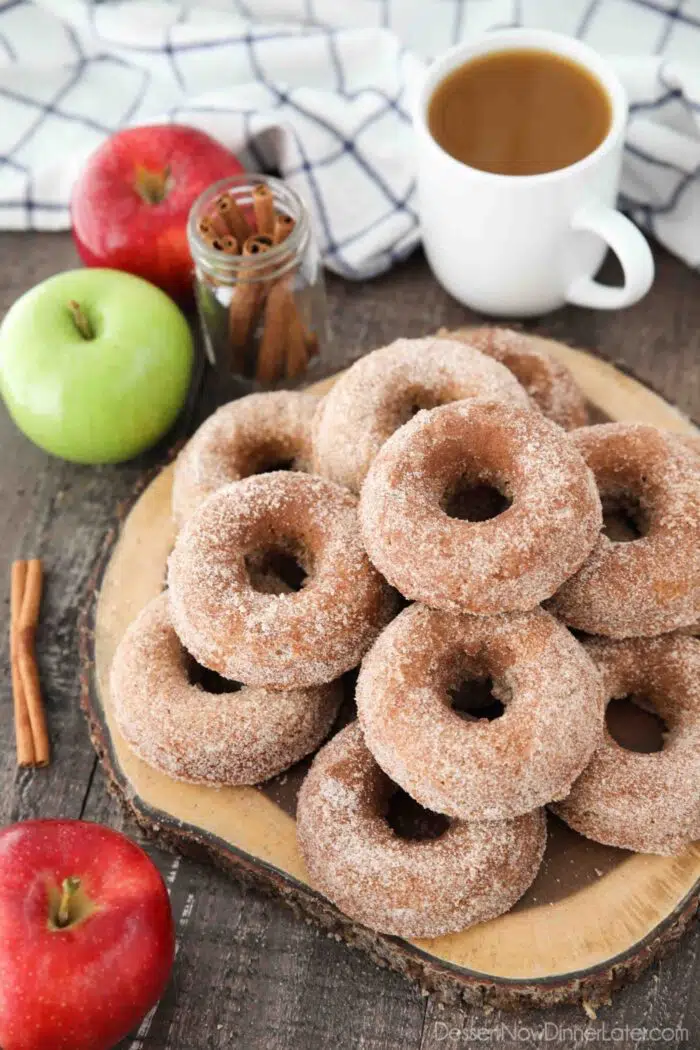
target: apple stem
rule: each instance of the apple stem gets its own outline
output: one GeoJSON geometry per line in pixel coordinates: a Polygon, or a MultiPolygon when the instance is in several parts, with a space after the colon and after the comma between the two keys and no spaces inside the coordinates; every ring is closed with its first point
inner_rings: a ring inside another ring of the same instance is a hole
{"type": "Polygon", "coordinates": [[[170,173],[169,166],[160,171],[152,171],[140,166],[136,169],[135,188],[139,195],[147,204],[156,205],[162,202],[166,197],[169,189],[170,173]]]}
{"type": "Polygon", "coordinates": [[[60,928],[66,927],[71,922],[71,903],[75,894],[80,887],[81,881],[79,877],[73,876],[64,879],[62,885],[62,893],[56,918],[56,926],[60,928]]]}
{"type": "Polygon", "coordinates": [[[84,339],[89,340],[95,337],[88,318],[79,303],[72,299],[68,301],[68,306],[71,313],[74,324],[84,339]]]}

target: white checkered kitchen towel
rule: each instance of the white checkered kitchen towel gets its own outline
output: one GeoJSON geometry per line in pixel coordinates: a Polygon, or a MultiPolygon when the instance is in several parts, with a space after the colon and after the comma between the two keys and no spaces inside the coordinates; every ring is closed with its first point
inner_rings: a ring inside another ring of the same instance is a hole
{"type": "Polygon", "coordinates": [[[59,229],[69,226],[68,203],[72,181],[88,153],[114,130],[125,125],[166,120],[194,124],[239,153],[249,168],[278,168],[311,205],[327,267],[352,279],[373,276],[408,254],[418,242],[410,104],[428,59],[454,43],[489,28],[516,25],[543,27],[577,35],[616,60],[632,101],[621,203],[634,219],[690,265],[700,266],[700,0],[125,0],[0,0],[0,229],[59,229]]]}

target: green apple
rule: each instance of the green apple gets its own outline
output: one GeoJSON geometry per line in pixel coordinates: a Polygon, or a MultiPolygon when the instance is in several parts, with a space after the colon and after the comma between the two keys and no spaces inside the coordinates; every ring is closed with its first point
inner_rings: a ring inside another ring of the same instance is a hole
{"type": "Polygon", "coordinates": [[[116,270],[98,268],[70,271],[51,277],[23,295],[10,309],[0,327],[0,392],[15,423],[33,441],[48,452],[74,462],[91,464],[119,462],[130,458],[154,444],[171,427],[186,398],[193,367],[193,341],[186,318],[165,293],[141,278],[116,270]]]}

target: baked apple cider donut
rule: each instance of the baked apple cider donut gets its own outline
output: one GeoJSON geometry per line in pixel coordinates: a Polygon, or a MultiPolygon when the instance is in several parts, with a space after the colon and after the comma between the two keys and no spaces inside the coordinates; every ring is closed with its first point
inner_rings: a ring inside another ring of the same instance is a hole
{"type": "Polygon", "coordinates": [[[356,692],[359,719],[368,747],[385,773],[423,806],[465,820],[506,820],[565,796],[601,742],[603,730],[603,695],[599,674],[590,658],[569,631],[543,610],[490,617],[456,616],[415,604],[404,610],[385,630],[363,661],[356,692]],[[503,714],[491,721],[474,712],[474,718],[466,721],[453,706],[454,695],[464,681],[492,681],[491,694],[503,703],[503,714]]]}
{"type": "Polygon", "coordinates": [[[570,370],[553,355],[552,350],[557,344],[553,341],[539,336],[500,327],[461,328],[455,331],[441,330],[440,335],[446,338],[462,340],[501,363],[511,371],[525,389],[541,412],[568,431],[585,425],[588,421],[588,414],[584,397],[570,370]]]}
{"type": "Polygon", "coordinates": [[[361,358],[337,380],[319,408],[314,423],[314,464],[316,472],[358,493],[372,461],[385,441],[419,410],[476,396],[505,401],[527,409],[530,403],[526,393],[508,369],[462,342],[431,337],[420,339],[400,339],[361,358]]]}
{"type": "Polygon", "coordinates": [[[700,461],[700,433],[696,434],[678,434],[676,436],[681,442],[687,450],[691,451],[695,459],[697,465],[700,461]]]}
{"type": "Polygon", "coordinates": [[[181,530],[169,562],[170,605],[173,625],[186,648],[199,663],[225,677],[254,685],[268,685],[274,688],[296,688],[329,682],[356,665],[395,611],[395,596],[368,560],[361,541],[356,496],[324,479],[297,472],[275,472],[247,478],[219,490],[201,505],[181,530]],[[263,593],[254,583],[262,560],[293,558],[307,575],[301,589],[288,593],[263,593]]]}
{"type": "Polygon", "coordinates": [[[356,721],[341,731],[318,753],[302,786],[297,806],[297,834],[299,846],[313,885],[352,919],[386,934],[410,938],[440,936],[495,917],[509,910],[532,883],[540,867],[546,841],[546,827],[542,809],[510,821],[469,823],[444,819],[444,829],[437,837],[412,839],[400,836],[386,820],[395,788],[372,758],[356,721]]]}
{"type": "Polygon", "coordinates": [[[318,398],[304,392],[280,391],[248,395],[222,406],[199,427],[177,458],[174,470],[172,505],[175,523],[179,528],[202,501],[218,488],[251,475],[285,467],[305,471],[311,467],[311,421],[319,403],[318,398]]]}
{"type": "Polygon", "coordinates": [[[118,647],[111,670],[111,690],[117,722],[130,747],[148,764],[175,779],[212,785],[234,785],[255,784],[276,775],[316,749],[330,731],[342,698],[340,683],[279,691],[243,685],[235,692],[236,683],[217,683],[222,692],[208,692],[206,679],[201,685],[193,680],[194,662],[181,644],[171,624],[166,592],[149,603],[127,630],[118,647]]]}
{"type": "Polygon", "coordinates": [[[644,754],[620,745],[608,729],[604,740],[567,798],[551,807],[573,829],[595,841],[643,853],[678,854],[700,836],[700,641],[688,637],[666,636],[618,641],[596,638],[583,643],[601,672],[607,702],[634,696],[643,708],[650,702],[666,724],[662,750],[644,754]]]}
{"type": "Polygon", "coordinates": [[[598,537],[602,521],[601,507],[593,476],[575,446],[561,428],[537,412],[475,398],[420,413],[386,442],[370,468],[361,493],[361,520],[366,549],[377,569],[407,598],[446,610],[485,614],[531,609],[548,597],[585,561],[598,537]],[[489,520],[475,521],[449,516],[451,500],[467,486],[488,486],[511,502],[507,509],[489,520]]]}
{"type": "Polygon", "coordinates": [[[652,636],[684,627],[700,619],[700,472],[695,468],[694,455],[673,433],[642,423],[611,423],[579,429],[570,435],[596,477],[604,507],[610,512],[622,510],[638,529],[630,542],[615,542],[602,533],[588,559],[574,577],[566,581],[551,601],[551,610],[572,627],[593,634],[619,638],[639,636],[652,636]]]}

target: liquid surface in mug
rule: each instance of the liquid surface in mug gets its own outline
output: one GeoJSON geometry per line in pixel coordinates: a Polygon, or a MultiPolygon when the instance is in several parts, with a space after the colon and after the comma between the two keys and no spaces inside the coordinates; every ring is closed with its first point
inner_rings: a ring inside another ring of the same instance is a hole
{"type": "Polygon", "coordinates": [[[541,49],[512,49],[490,53],[470,60],[450,73],[434,90],[428,106],[428,125],[433,138],[451,156],[475,169],[506,175],[532,175],[562,169],[584,158],[600,145],[610,129],[612,110],[609,96],[599,81],[581,65],[565,57],[541,49]]]}

